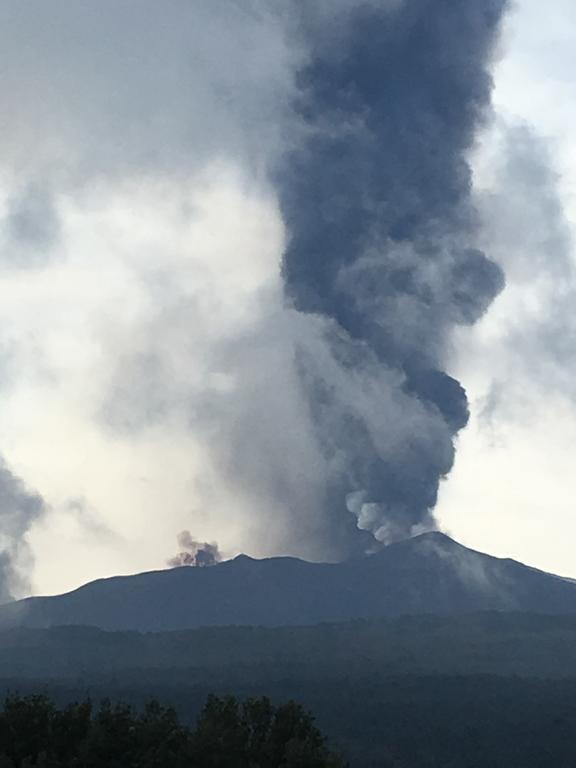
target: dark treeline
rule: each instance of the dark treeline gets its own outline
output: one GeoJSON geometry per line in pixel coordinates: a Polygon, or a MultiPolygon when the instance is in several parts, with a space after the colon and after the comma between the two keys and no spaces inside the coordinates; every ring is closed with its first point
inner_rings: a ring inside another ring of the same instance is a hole
{"type": "MultiPolygon", "coordinates": [[[[216,686],[216,691],[224,701],[229,690],[238,699],[259,699],[266,693],[274,703],[295,700],[314,713],[320,731],[326,735],[332,748],[343,755],[353,768],[574,768],[576,764],[576,680],[543,680],[495,676],[399,676],[373,682],[347,678],[343,669],[341,680],[312,681],[294,678],[275,683],[235,686],[216,686]]],[[[70,701],[79,700],[88,693],[96,701],[107,693],[116,700],[128,702],[140,712],[152,689],[159,700],[173,705],[183,723],[197,723],[210,687],[152,685],[143,678],[139,686],[113,685],[109,682],[99,688],[71,688],[31,681],[20,689],[23,693],[44,690],[63,710],[70,701]]],[[[197,765],[243,767],[244,762],[222,762],[230,750],[226,747],[212,762],[197,765]]],[[[293,763],[280,761],[276,763],[263,763],[280,767],[330,765],[316,762],[293,763]]],[[[81,763],[75,765],[117,765],[113,762],[81,763]]],[[[235,743],[233,738],[225,738],[224,745],[235,743]]],[[[167,766],[179,767],[177,762],[167,762],[167,766]]],[[[162,764],[141,762],[141,766],[162,764]]],[[[123,768],[134,764],[124,761],[123,768]]]]}
{"type": "Polygon", "coordinates": [[[0,715],[0,768],[334,768],[343,768],[344,763],[326,747],[325,740],[309,714],[293,702],[276,707],[265,697],[239,703],[235,698],[210,696],[193,730],[181,724],[174,709],[164,707],[154,700],[139,713],[127,705],[113,705],[107,700],[95,708],[89,700],[59,708],[45,695],[9,696],[0,715]]]}
{"type": "MultiPolygon", "coordinates": [[[[246,733],[242,705],[231,716],[234,727],[226,729],[223,752],[210,763],[190,762],[199,759],[197,726],[208,696],[214,692],[224,702],[229,694],[242,701],[269,698],[280,713],[284,702],[297,701],[315,716],[320,732],[326,735],[332,748],[356,768],[572,768],[576,765],[576,621],[575,617],[489,614],[464,617],[414,617],[401,620],[273,629],[242,627],[216,628],[161,634],[113,633],[82,627],[0,632],[0,700],[12,691],[34,696],[42,691],[52,702],[52,729],[71,702],[109,698],[132,706],[130,717],[116,713],[131,729],[131,740],[143,733],[142,712],[151,696],[176,711],[180,723],[175,732],[184,734],[186,765],[245,766],[233,734],[246,733]],[[235,763],[222,762],[233,751],[235,763]]],[[[90,709],[90,744],[103,726],[98,725],[99,708],[90,709]]],[[[158,716],[146,715],[158,727],[175,716],[162,708],[158,716]]],[[[3,767],[16,768],[25,757],[7,753],[3,767]]],[[[21,721],[25,723],[46,722],[29,712],[21,721]]],[[[0,731],[0,753],[7,750],[5,736],[0,731]]],[[[138,765],[161,765],[139,757],[138,765]]],[[[255,765],[296,765],[280,761],[255,765]]],[[[121,763],[124,768],[132,764],[126,756],[121,763]]],[[[70,765],[99,765],[79,762],[70,765]]]]}
{"type": "Polygon", "coordinates": [[[345,676],[372,681],[398,674],[439,674],[450,675],[489,674],[563,679],[576,676],[576,617],[517,614],[481,613],[458,617],[418,616],[386,621],[367,621],[299,627],[210,627],[188,631],[157,633],[109,632],[87,627],[62,627],[50,629],[17,629],[0,633],[0,679],[70,681],[90,684],[122,681],[127,686],[144,679],[150,684],[199,685],[239,685],[261,681],[266,684],[291,678],[323,680],[345,676]]]}

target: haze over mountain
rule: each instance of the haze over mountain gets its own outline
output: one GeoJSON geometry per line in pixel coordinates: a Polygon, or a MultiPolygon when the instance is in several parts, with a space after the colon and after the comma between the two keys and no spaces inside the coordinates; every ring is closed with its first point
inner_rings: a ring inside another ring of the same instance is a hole
{"type": "Polygon", "coordinates": [[[36,597],[4,605],[0,609],[0,627],[5,628],[20,626],[41,628],[64,625],[85,625],[110,630],[166,631],[208,626],[243,625],[285,626],[424,614],[452,615],[488,610],[556,614],[576,614],[576,584],[566,579],[539,571],[512,560],[496,558],[468,549],[441,533],[432,532],[394,544],[375,554],[337,564],[313,563],[287,557],[256,560],[244,555],[208,568],[181,567],[169,570],[98,580],[67,594],[51,597],[36,597]]]}

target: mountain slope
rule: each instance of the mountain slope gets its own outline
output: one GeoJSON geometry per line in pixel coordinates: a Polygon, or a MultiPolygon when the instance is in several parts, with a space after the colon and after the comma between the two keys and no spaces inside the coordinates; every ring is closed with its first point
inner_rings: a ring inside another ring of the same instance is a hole
{"type": "Polygon", "coordinates": [[[511,560],[502,560],[465,548],[441,533],[429,533],[391,546],[373,555],[339,564],[310,563],[293,558],[276,558],[257,560],[242,556],[210,568],[184,568],[99,580],[61,596],[32,598],[0,607],[0,627],[46,627],[62,625],[90,625],[109,630],[161,631],[223,625],[302,625],[427,613],[445,615],[487,610],[576,614],[576,583],[541,572],[511,560]]]}
{"type": "Polygon", "coordinates": [[[92,627],[15,628],[0,633],[0,681],[28,680],[101,684],[106,681],[128,686],[143,683],[152,689],[157,685],[256,683],[264,685],[283,680],[385,680],[391,675],[495,675],[550,679],[576,679],[576,616],[548,616],[524,613],[486,612],[459,616],[415,616],[390,619],[292,627],[207,627],[174,632],[108,632],[92,627]]]}

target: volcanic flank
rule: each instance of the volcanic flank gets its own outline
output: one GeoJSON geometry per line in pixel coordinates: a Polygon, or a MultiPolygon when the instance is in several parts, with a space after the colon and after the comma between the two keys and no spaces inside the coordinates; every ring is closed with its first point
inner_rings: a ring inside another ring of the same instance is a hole
{"type": "Polygon", "coordinates": [[[4,628],[17,626],[44,627],[63,625],[89,625],[108,630],[162,631],[221,625],[300,625],[418,614],[460,614],[486,610],[555,613],[576,613],[576,584],[556,576],[544,573],[511,560],[498,559],[466,548],[441,533],[433,532],[394,544],[375,554],[337,564],[312,563],[292,558],[253,559],[244,555],[208,568],[187,567],[95,581],[69,594],[54,597],[32,598],[3,606],[0,610],[0,625],[4,628]]]}

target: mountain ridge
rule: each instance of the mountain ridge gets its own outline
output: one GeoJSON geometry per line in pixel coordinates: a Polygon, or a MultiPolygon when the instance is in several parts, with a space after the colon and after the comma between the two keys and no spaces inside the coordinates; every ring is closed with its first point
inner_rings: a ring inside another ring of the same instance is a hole
{"type": "Polygon", "coordinates": [[[314,563],[291,557],[256,559],[243,555],[207,568],[185,567],[98,579],[62,595],[50,597],[33,597],[0,607],[0,628],[84,625],[110,630],[166,631],[208,626],[242,625],[289,626],[424,614],[450,615],[488,610],[576,614],[576,583],[559,576],[543,572],[508,558],[499,558],[467,548],[441,532],[430,532],[391,545],[373,554],[339,563],[314,563]]]}

